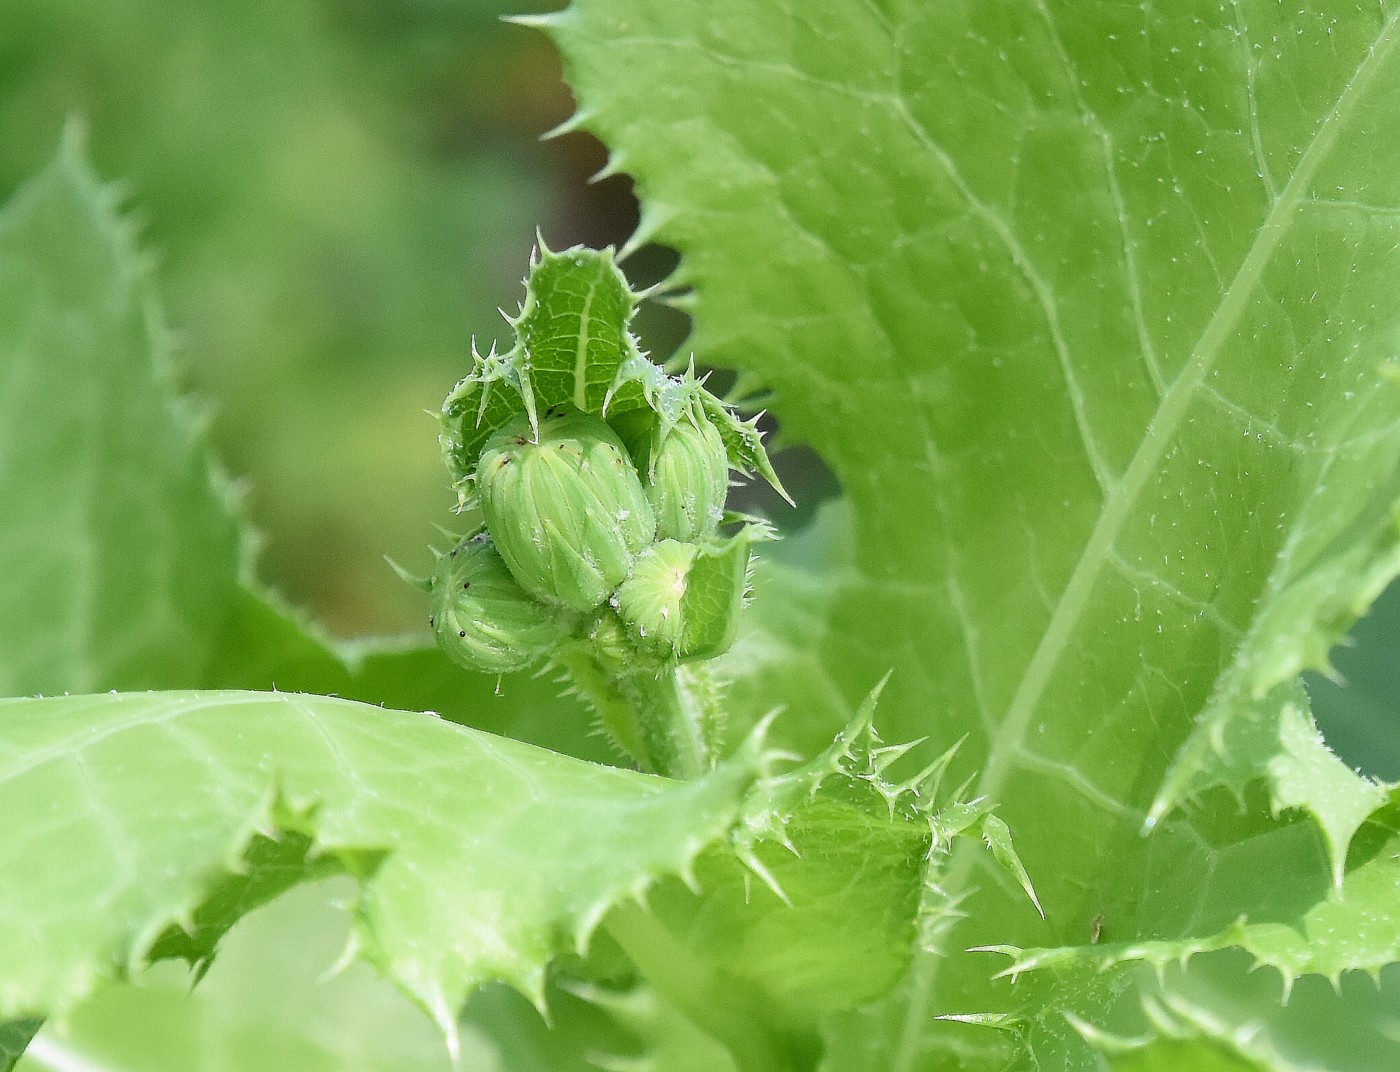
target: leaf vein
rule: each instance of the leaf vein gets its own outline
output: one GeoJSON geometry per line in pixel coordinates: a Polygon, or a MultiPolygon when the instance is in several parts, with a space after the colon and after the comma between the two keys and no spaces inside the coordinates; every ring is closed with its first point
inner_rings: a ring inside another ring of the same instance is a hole
{"type": "MultiPolygon", "coordinates": [[[[1184,365],[1165,393],[1121,482],[1109,495],[1012,699],[998,739],[1005,745],[991,751],[977,787],[977,794],[996,801],[1012,772],[1014,756],[1024,741],[1028,727],[1084,611],[1091,592],[1130,513],[1130,509],[1151,476],[1238,321],[1294,215],[1305,202],[1308,186],[1338,137],[1346,119],[1396,45],[1399,14],[1391,14],[1316,130],[1279,197],[1273,202],[1252,243],[1184,365]]],[[[939,961],[931,957],[918,963],[913,979],[895,1069],[907,1069],[923,1029],[928,995],[938,976],[939,961]]],[[[946,878],[949,889],[963,888],[974,859],[965,849],[957,851],[946,878]]]]}

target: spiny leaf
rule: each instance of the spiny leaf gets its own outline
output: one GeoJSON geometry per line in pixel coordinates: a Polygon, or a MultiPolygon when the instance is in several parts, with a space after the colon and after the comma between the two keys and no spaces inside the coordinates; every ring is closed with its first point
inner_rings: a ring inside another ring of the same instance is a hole
{"type": "Polygon", "coordinates": [[[1009,829],[1004,822],[994,815],[987,815],[982,819],[981,830],[983,838],[997,862],[1015,878],[1042,917],[1045,913],[1035,893],[1029,876],[1014,849],[1009,829]]]}
{"type": "Polygon", "coordinates": [[[1151,1029],[1140,1037],[1122,1038],[1100,1031],[1076,1017],[1070,1017],[1071,1024],[1107,1061],[1107,1066],[1117,1072],[1173,1072],[1178,1069],[1189,1069],[1193,1072],[1302,1072],[1302,1068],[1273,1049],[1265,1039],[1259,1039],[1256,1025],[1228,1023],[1205,1008],[1168,996],[1147,1001],[1144,1008],[1151,1029]]]}
{"type": "Polygon", "coordinates": [[[692,873],[657,884],[649,894],[647,915],[626,906],[609,919],[608,930],[637,961],[658,991],[730,1048],[741,1070],[807,1069],[820,1051],[819,1033],[827,1016],[868,1002],[892,989],[932,931],[931,918],[954,910],[937,886],[955,837],[975,836],[983,811],[936,798],[925,777],[901,784],[886,775],[893,749],[882,746],[871,725],[878,687],[825,752],[790,771],[762,778],[749,797],[730,844],[702,853],[692,873]]]}
{"type": "Polygon", "coordinates": [[[1312,723],[1298,676],[1304,670],[1326,670],[1329,650],[1400,570],[1400,527],[1367,519],[1371,534],[1349,550],[1303,566],[1301,577],[1270,581],[1280,587],[1266,605],[1200,715],[1191,735],[1180,747],[1148,814],[1152,824],[1182,801],[1218,785],[1239,793],[1264,770],[1269,774],[1274,806],[1304,808],[1316,818],[1329,840],[1334,873],[1339,882],[1351,833],[1382,800],[1385,792],[1346,768],[1326,748],[1312,723]]]}
{"type": "Polygon", "coordinates": [[[9,611],[0,627],[0,695],[147,688],[238,688],[320,692],[437,712],[590,758],[607,759],[607,749],[588,735],[580,706],[561,699],[552,684],[521,679],[497,694],[497,678],[468,674],[446,663],[425,629],[421,639],[334,644],[252,578],[255,542],[243,535],[228,483],[207,458],[201,440],[203,420],[176,393],[170,340],[155,298],[147,260],[137,252],[133,224],[119,212],[117,191],[100,183],[85,160],[79,129],[72,127],[51,166],[16,193],[0,213],[0,410],[0,487],[8,568],[0,572],[0,601],[9,611]]]}
{"type": "Polygon", "coordinates": [[[512,321],[534,405],[540,413],[565,402],[586,413],[620,412],[643,405],[641,387],[616,384],[620,367],[630,358],[641,357],[629,327],[639,301],[615,263],[611,249],[598,251],[576,248],[555,254],[542,246],[528,278],[527,294],[518,317],[512,321]]]}
{"type": "Polygon", "coordinates": [[[494,347],[484,357],[472,346],[472,372],[454,387],[442,406],[440,442],[444,460],[462,498],[467,494],[469,474],[473,472],[482,447],[493,434],[511,421],[526,405],[527,388],[510,354],[498,354],[494,347]]]}
{"type": "Polygon", "coordinates": [[[740,420],[730,409],[708,394],[701,396],[707,414],[719,430],[734,466],[742,470],[759,474],[792,505],[793,501],[781,484],[762,445],[761,434],[758,430],[758,417],[740,420]]]}
{"type": "MultiPolygon", "coordinates": [[[[1386,372],[1400,320],[1399,249],[1400,13],[1339,3],[1302,11],[1261,1],[1130,9],[1111,3],[823,4],[819,16],[796,4],[643,5],[631,0],[580,0],[545,26],[564,52],[583,126],[598,132],[633,172],[659,239],[680,249],[702,357],[760,377],[788,436],[813,444],[836,472],[853,506],[852,564],[798,663],[816,666],[849,707],[893,666],[880,727],[894,741],[927,736],[930,756],[967,736],[954,767],[1012,828],[1049,920],[1044,923],[967,840],[943,880],[968,915],[954,937],[961,944],[1078,945],[1102,923],[1108,941],[1175,937],[1198,897],[1210,905],[1215,930],[1283,896],[1326,900],[1349,833],[1376,789],[1316,760],[1281,716],[1298,670],[1325,664],[1325,650],[1395,572],[1400,471],[1400,394],[1386,372]],[[1317,819],[1331,845],[1289,819],[1299,807],[1317,819]],[[1216,786],[1238,793],[1248,810],[1237,820],[1216,786]]],[[[906,1068],[963,1061],[971,1028],[934,1023],[938,1012],[999,1012],[1016,1001],[976,955],[955,953],[917,965],[907,991],[874,1016],[885,1048],[831,1046],[906,1068]]],[[[1008,1055],[991,1043],[968,1067],[1003,1067],[1008,1055]]]]}
{"type": "MultiPolygon", "coordinates": [[[[127,982],[107,982],[62,1021],[50,1021],[25,1054],[20,1070],[84,1069],[111,1072],[209,1072],[236,1068],[270,1072],[454,1072],[454,1063],[435,1024],[367,964],[341,962],[350,924],[343,911],[332,906],[353,899],[355,883],[341,879],[314,883],[295,890],[242,922],[220,945],[218,960],[192,987],[189,973],[169,961],[152,967],[127,982]]],[[[459,1069],[496,1068],[494,1045],[467,1021],[461,1029],[459,1069]]],[[[525,999],[516,997],[532,1020],[541,1018],[525,999]]],[[[567,1011],[554,1007],[555,1016],[568,1021],[567,1011]]]]}
{"type": "Polygon", "coordinates": [[[664,874],[688,870],[701,850],[728,833],[756,771],[750,761],[729,765],[702,782],[681,785],[576,761],[432,719],[328,698],[241,693],[163,693],[0,701],[0,812],[17,818],[0,831],[0,869],[10,880],[0,887],[0,1019],[62,1012],[91,990],[98,978],[159,953],[209,956],[211,938],[264,896],[246,897],[247,881],[258,876],[258,836],[298,845],[276,886],[312,876],[318,860],[359,877],[364,888],[355,910],[357,948],[428,1010],[450,1037],[465,995],[484,983],[500,979],[541,1001],[546,964],[554,955],[583,948],[597,923],[617,901],[639,895],[664,874]],[[243,897],[220,892],[242,882],[243,897]]]}
{"type": "Polygon", "coordinates": [[[0,695],[147,687],[200,680],[220,654],[220,629],[239,598],[241,537],[231,514],[229,486],[212,471],[199,439],[199,421],[189,405],[172,401],[171,339],[149,290],[149,265],[134,254],[133,225],[117,213],[117,191],[101,186],[84,161],[80,130],[71,125],[56,159],[0,211],[0,502],[4,503],[6,569],[0,571],[0,695]]]}
{"type": "MultiPolygon", "coordinates": [[[[40,802],[58,804],[66,818],[57,828],[16,824],[0,835],[0,870],[20,880],[0,890],[0,1017],[65,1012],[107,974],[167,955],[207,964],[228,927],[250,909],[297,882],[340,871],[360,881],[352,949],[379,967],[428,1010],[451,1038],[463,998],[485,982],[504,981],[542,1003],[546,965],[559,954],[583,951],[600,921],[646,971],[657,967],[647,949],[626,944],[627,936],[672,933],[690,957],[753,989],[750,1007],[706,1012],[701,1026],[744,1022],[738,1034],[720,1033],[746,1068],[768,1067],[746,1048],[758,1038],[810,1035],[821,1012],[869,999],[895,983],[915,947],[920,902],[948,846],[934,837],[939,813],[914,793],[881,792],[872,773],[868,714],[819,762],[773,776],[756,741],[701,783],[675,783],[582,763],[420,716],[318,697],[236,693],[163,693],[0,701],[0,727],[8,746],[0,765],[0,807],[13,816],[41,814],[40,802]],[[785,891],[781,900],[749,882],[748,866],[785,891]],[[104,911],[90,911],[93,888],[104,889],[104,911]]],[[[665,973],[688,993],[699,985],[684,961],[669,957],[665,973]]]]}
{"type": "Polygon", "coordinates": [[[1336,985],[1344,972],[1362,972],[1376,978],[1384,967],[1400,960],[1400,905],[1394,893],[1400,886],[1400,809],[1393,792],[1385,806],[1374,813],[1353,840],[1350,867],[1339,887],[1329,890],[1320,901],[1304,897],[1289,910],[1283,905],[1260,908],[1258,919],[1237,919],[1217,931],[1204,930],[1183,938],[1107,942],[1100,944],[1023,950],[1007,946],[993,949],[1012,958],[998,973],[1010,977],[1074,965],[1087,965],[1100,973],[1126,963],[1141,962],[1160,970],[1172,964],[1184,964],[1192,957],[1221,949],[1240,948],[1249,953],[1257,965],[1276,968],[1283,982],[1285,996],[1304,975],[1321,975],[1336,985]]]}
{"type": "Polygon", "coordinates": [[[1356,832],[1389,798],[1388,788],[1347,768],[1327,746],[1309,716],[1298,707],[1285,708],[1278,749],[1269,761],[1273,803],[1276,809],[1295,808],[1308,811],[1318,823],[1326,840],[1335,886],[1342,886],[1349,846],[1356,832]]]}
{"type": "Polygon", "coordinates": [[[624,412],[646,404],[642,383],[622,377],[623,369],[649,367],[658,378],[661,372],[641,354],[629,328],[639,300],[614,262],[612,249],[597,251],[576,247],[557,254],[540,243],[531,265],[519,314],[507,319],[515,333],[515,345],[503,354],[473,355],[473,370],[449,395],[442,408],[442,444],[444,459],[460,488],[466,488],[484,442],[524,409],[534,424],[553,407],[565,404],[595,415],[624,412]]]}

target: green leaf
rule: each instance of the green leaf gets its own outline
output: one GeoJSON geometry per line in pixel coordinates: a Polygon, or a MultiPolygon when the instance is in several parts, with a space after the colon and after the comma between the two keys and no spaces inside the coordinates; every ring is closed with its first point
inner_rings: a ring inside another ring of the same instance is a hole
{"type": "Polygon", "coordinates": [[[39,1019],[22,1019],[0,1022],[0,1068],[8,1072],[24,1051],[42,1024],[39,1019]]]}
{"type": "MultiPolygon", "coordinates": [[[[218,959],[193,989],[185,971],[170,963],[155,965],[127,983],[104,984],[61,1025],[51,1022],[18,1067],[21,1072],[48,1072],[80,1062],[112,1072],[219,1072],[233,1067],[272,1072],[313,1072],[349,1069],[447,1072],[454,1065],[432,1021],[364,963],[338,964],[347,940],[347,919],[333,904],[353,899],[353,884],[342,880],[303,886],[241,922],[222,943],[218,959]]],[[[596,1068],[637,1068],[644,1056],[660,1062],[658,1067],[714,1071],[731,1067],[722,1049],[641,987],[608,988],[562,974],[567,990],[552,984],[547,993],[549,1021],[520,994],[500,985],[486,987],[470,1000],[462,1018],[459,1067],[476,1072],[596,1072],[596,1068]]]]}
{"type": "Polygon", "coordinates": [[[643,358],[629,329],[639,301],[616,266],[611,252],[574,249],[556,255],[542,246],[528,280],[527,295],[517,318],[513,321],[533,404],[540,413],[565,402],[588,413],[621,412],[644,405],[642,386],[636,383],[618,385],[619,373],[626,362],[643,358]]]}
{"type": "Polygon", "coordinates": [[[1324,1068],[1332,1072],[1371,1072],[1400,1063],[1400,1041],[1388,1027],[1396,1007],[1397,979],[1388,970],[1378,982],[1359,973],[1348,974],[1337,984],[1317,976],[1303,977],[1286,993],[1287,1005],[1281,1004],[1284,993],[1276,972],[1255,970],[1251,956],[1239,951],[1228,951],[1192,958],[1184,972],[1169,968],[1161,1000],[1170,1005],[1182,1002],[1258,1043],[1272,1044],[1279,1055],[1304,1068],[1324,1068]]]}
{"type": "Polygon", "coordinates": [[[1335,884],[1341,887],[1349,846],[1357,830],[1389,798],[1385,786],[1359,777],[1329,749],[1309,717],[1300,709],[1291,706],[1285,709],[1277,750],[1270,760],[1269,773],[1272,784],[1272,802],[1275,810],[1298,809],[1311,813],[1320,826],[1327,845],[1335,884]]]}
{"type": "Polygon", "coordinates": [[[708,659],[729,650],[736,636],[746,592],[752,543],[765,537],[747,526],[736,535],[713,546],[701,548],[689,567],[680,606],[684,626],[679,648],[687,658],[708,659]]]}
{"type": "MultiPolygon", "coordinates": [[[[1159,940],[1024,951],[1003,947],[996,951],[1012,954],[1014,961],[1003,974],[1018,975],[1057,965],[1085,963],[1102,972],[1127,962],[1144,961],[1160,969],[1204,952],[1237,947],[1249,953],[1257,964],[1278,970],[1286,995],[1302,975],[1319,975],[1338,985],[1344,971],[1364,972],[1376,980],[1385,966],[1400,961],[1400,906],[1394,892],[1400,885],[1400,809],[1392,793],[1389,805],[1376,813],[1353,841],[1350,868],[1343,883],[1320,898],[1295,890],[1269,898],[1258,896],[1252,901],[1253,919],[1236,919],[1218,931],[1176,941],[1159,940]]],[[[1205,920],[1218,919],[1233,906],[1234,896],[1228,886],[1244,878],[1238,872],[1252,861],[1243,856],[1238,864],[1216,864],[1223,872],[1214,904],[1208,886],[1194,908],[1205,920]]],[[[1274,833],[1289,836],[1287,828],[1274,833]]]]}
{"type": "Polygon", "coordinates": [[[18,1],[0,11],[5,74],[0,92],[0,201],[50,159],[66,115],[81,114],[91,124],[91,158],[136,197],[183,368],[212,409],[211,432],[220,454],[253,489],[250,509],[269,533],[262,572],[296,599],[334,617],[338,632],[421,625],[416,601],[383,566],[384,553],[413,562],[444,503],[440,462],[422,413],[462,374],[468,334],[499,322],[496,308],[513,298],[533,227],[552,210],[557,176],[529,141],[531,120],[518,105],[551,92],[548,77],[513,86],[510,70],[546,47],[498,18],[520,6],[512,0],[396,8],[392,19],[366,9],[292,7],[274,0],[249,0],[234,20],[220,0],[132,0],[120,8],[94,9],[89,0],[18,1]]]}
{"type": "Polygon", "coordinates": [[[1254,1025],[1236,1025],[1221,1021],[1207,1009],[1196,1007],[1179,1000],[1150,1003],[1147,1013],[1156,1033],[1148,1038],[1116,1038],[1097,1032],[1082,1022],[1075,1024],[1107,1059],[1106,1066],[1116,1072],[1171,1072],[1178,1069],[1190,1069],[1194,1072],[1299,1072],[1302,1067],[1285,1058],[1258,1039],[1254,1025]]]}
{"type": "Polygon", "coordinates": [[[81,129],[71,124],[55,160],[0,211],[0,497],[5,503],[6,554],[15,567],[0,576],[0,599],[11,612],[0,626],[0,696],[106,689],[274,684],[280,675],[346,683],[347,669],[329,646],[251,582],[251,551],[240,531],[230,487],[204,451],[200,416],[176,394],[170,336],[157,306],[147,261],[137,253],[132,223],[120,215],[117,190],[102,185],[83,158],[81,129]]]}
{"type": "MultiPolygon", "coordinates": [[[[636,244],[654,238],[678,247],[700,356],[763,379],[788,438],[813,444],[837,473],[852,506],[851,562],[800,628],[814,650],[794,653],[853,705],[869,682],[894,669],[880,715],[884,735],[939,750],[966,736],[957,767],[1007,822],[1048,917],[1044,923],[966,842],[956,852],[944,885],[968,914],[950,948],[1006,943],[1051,948],[1103,941],[1187,940],[1269,905],[1285,883],[1315,906],[1332,897],[1351,836],[1381,792],[1322,753],[1294,678],[1314,666],[1399,567],[1400,393],[1392,375],[1400,267],[1400,15],[1338,3],[1297,11],[1262,2],[1127,9],[1108,3],[867,4],[651,5],[629,0],[579,0],[565,12],[539,18],[563,50],[582,125],[602,135],[645,199],[636,244]],[[1210,881],[1211,920],[1191,918],[1200,885],[1223,869],[1241,879],[1234,889],[1210,881]],[[1223,788],[1248,802],[1238,823],[1223,788]],[[1314,830],[1289,821],[1297,808],[1318,820],[1314,830]]],[[[965,1024],[938,1025],[938,1012],[999,1014],[1019,999],[975,953],[924,960],[860,1047],[828,1040],[852,1067],[932,1068],[978,1051],[965,1024]]],[[[770,648],[764,680],[786,686],[798,720],[812,691],[770,648]]],[[[990,1042],[974,1066],[1000,1067],[1006,1047],[990,1042]]],[[[1341,956],[1345,934],[1309,934],[1341,956]]]]}
{"type": "MultiPolygon", "coordinates": [[[[234,1067],[264,1072],[335,1072],[352,1067],[370,1072],[447,1072],[453,1066],[439,1031],[425,1015],[363,962],[336,967],[349,935],[345,914],[332,908],[334,900],[353,900],[354,884],[344,879],[304,886],[241,922],[222,943],[218,960],[192,989],[188,972],[171,962],[154,966],[127,982],[103,984],[61,1024],[51,1021],[20,1062],[20,1072],[83,1067],[113,1072],[213,1072],[234,1067]]],[[[494,1046],[467,1027],[461,1039],[464,1068],[494,1069],[494,1046]]]]}
{"type": "Polygon", "coordinates": [[[501,979],[540,1001],[549,959],[580,947],[613,904],[641,894],[662,875],[686,871],[703,848],[727,835],[754,774],[752,762],[731,764],[701,782],[682,785],[580,762],[432,719],[328,698],[238,693],[166,693],[1,701],[0,812],[32,820],[7,824],[0,836],[0,870],[13,880],[0,888],[0,1019],[64,1011],[89,992],[98,980],[160,953],[207,953],[211,939],[271,889],[335,868],[359,878],[363,887],[354,911],[356,948],[423,1006],[450,1036],[465,995],[483,983],[501,979]],[[267,852],[258,838],[284,843],[287,851],[267,852]]]}
{"type": "Polygon", "coordinates": [[[1140,1049],[1132,1050],[1111,1060],[1108,1066],[1116,1072],[1169,1072],[1188,1068],[1196,1072],[1287,1072],[1288,1066],[1272,1061],[1262,1061],[1240,1054],[1234,1046],[1211,1039],[1194,1039],[1187,1041],[1174,1040],[1148,1043],[1140,1049]]]}
{"type": "MultiPolygon", "coordinates": [[[[13,824],[0,835],[0,870],[17,879],[0,890],[0,1018],[66,1015],[103,982],[161,958],[184,957],[202,974],[239,918],[295,884],[338,873],[359,881],[349,951],[370,961],[414,998],[453,1040],[460,1005],[479,986],[500,980],[543,1004],[549,963],[586,951],[600,922],[665,997],[731,1049],[742,1069],[805,1067],[822,1013],[880,996],[898,981],[929,922],[949,909],[931,890],[955,837],[976,831],[977,810],[955,805],[934,811],[942,765],[898,784],[883,775],[906,749],[882,748],[870,728],[873,700],[825,754],[789,774],[770,775],[755,744],[700,782],[679,783],[587,764],[430,718],[327,698],[276,694],[169,692],[0,701],[0,809],[11,815],[61,814],[62,820],[13,824]]],[[[657,1042],[675,1036],[663,1017],[657,1042]]]]}
{"type": "MultiPolygon", "coordinates": [[[[727,1047],[743,1072],[812,1068],[821,1053],[820,1031],[829,1015],[863,1005],[888,992],[904,975],[917,948],[932,948],[956,913],[939,886],[954,840],[965,835],[975,838],[994,821],[976,807],[955,801],[940,806],[940,785],[949,757],[900,782],[886,773],[908,753],[908,746],[882,746],[871,725],[878,688],[834,742],[808,764],[764,782],[751,797],[739,834],[728,850],[702,854],[688,881],[661,881],[650,893],[647,912],[624,904],[608,918],[607,929],[660,995],[727,1047]]],[[[992,856],[1014,874],[1025,875],[1009,845],[992,841],[992,856]]]]}
{"type": "Polygon", "coordinates": [[[219,652],[219,630],[238,597],[240,537],[228,507],[228,487],[212,471],[198,438],[198,421],[188,405],[171,402],[170,337],[151,298],[147,264],[135,255],[131,225],[119,219],[113,190],[101,186],[83,161],[78,129],[70,127],[57,159],[0,212],[0,501],[5,503],[5,558],[15,566],[0,573],[0,604],[8,609],[0,629],[0,696],[198,682],[219,652]]]}
{"type": "Polygon", "coordinates": [[[791,499],[773,469],[758,428],[758,416],[742,421],[726,406],[708,393],[699,394],[704,411],[719,431],[732,464],[737,468],[760,475],[791,504],[791,499]]]}
{"type": "Polygon", "coordinates": [[[629,330],[639,300],[614,262],[611,250],[597,251],[575,248],[556,254],[541,244],[530,267],[525,298],[517,315],[509,321],[516,334],[515,344],[506,354],[473,355],[474,369],[449,395],[442,407],[442,446],[444,459],[458,486],[465,486],[486,440],[522,411],[529,413],[532,424],[553,407],[566,403],[585,413],[624,412],[646,404],[642,383],[619,380],[624,366],[650,371],[650,379],[660,382],[661,371],[644,358],[629,330]]]}
{"type": "Polygon", "coordinates": [[[517,994],[497,988],[484,991],[468,1006],[469,1021],[488,1030],[500,1047],[503,1072],[647,1072],[664,1069],[668,1072],[734,1072],[735,1067],[725,1048],[690,1023],[645,985],[604,985],[573,978],[563,978],[560,990],[551,996],[551,1022],[546,1026],[535,1010],[517,994]]]}

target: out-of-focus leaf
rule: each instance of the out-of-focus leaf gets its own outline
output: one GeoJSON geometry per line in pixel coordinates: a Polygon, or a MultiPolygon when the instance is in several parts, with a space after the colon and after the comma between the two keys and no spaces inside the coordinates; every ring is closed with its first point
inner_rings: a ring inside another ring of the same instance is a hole
{"type": "Polygon", "coordinates": [[[169,337],[152,300],[145,265],[134,255],[130,229],[116,214],[113,191],[101,187],[83,162],[78,137],[71,127],[59,157],[0,212],[0,502],[4,502],[4,570],[0,572],[0,696],[199,682],[219,653],[221,628],[237,601],[241,539],[228,507],[228,489],[212,476],[189,408],[172,402],[169,337]]]}
{"type": "Polygon", "coordinates": [[[83,159],[77,130],[72,128],[58,157],[0,213],[0,412],[0,500],[5,503],[0,603],[9,611],[0,627],[0,695],[144,688],[271,688],[342,695],[401,708],[415,707],[592,759],[611,758],[584,711],[549,680],[498,681],[455,668],[426,642],[335,644],[263,590],[251,577],[251,555],[226,486],[206,456],[195,414],[175,397],[168,340],[145,264],[136,252],[130,227],[83,159]]]}
{"type": "Polygon", "coordinates": [[[515,7],[504,0],[451,3],[246,0],[234,13],[219,0],[126,0],[118,7],[77,0],[16,0],[0,5],[0,192],[6,194],[47,160],[67,115],[86,118],[99,172],[124,179],[138,202],[182,358],[197,393],[214,404],[212,433],[222,458],[252,482],[247,510],[267,535],[266,575],[340,633],[413,626],[418,605],[382,562],[385,553],[413,565],[449,504],[424,399],[439,399],[468,366],[470,337],[500,326],[496,309],[512,296],[536,226],[555,234],[562,205],[554,189],[559,159],[533,143],[564,102],[545,43],[498,20],[515,7]]]}
{"type": "MultiPolygon", "coordinates": [[[[104,984],[62,1024],[50,1022],[19,1064],[20,1072],[37,1072],[80,1065],[112,1072],[225,1072],[235,1069],[256,1069],[260,1072],[398,1072],[446,1072],[453,1067],[441,1034],[428,1018],[367,965],[354,962],[331,974],[348,937],[344,914],[331,910],[333,900],[353,900],[354,885],[344,879],[297,889],[235,926],[221,945],[219,958],[193,989],[187,972],[170,963],[152,967],[129,982],[104,984]]],[[[492,1045],[468,1030],[461,1035],[462,1067],[477,1072],[491,1072],[496,1066],[492,1045]]]]}

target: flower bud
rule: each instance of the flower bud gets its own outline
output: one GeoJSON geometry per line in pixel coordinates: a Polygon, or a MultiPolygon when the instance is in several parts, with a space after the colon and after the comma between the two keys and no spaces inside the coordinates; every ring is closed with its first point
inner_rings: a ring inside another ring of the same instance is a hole
{"type": "Polygon", "coordinates": [[[634,638],[634,632],[620,617],[612,606],[604,604],[587,623],[584,632],[590,654],[598,666],[607,674],[618,677],[634,673],[640,668],[653,669],[660,667],[662,660],[645,651],[640,650],[634,638]]]}
{"type": "Polygon", "coordinates": [[[634,556],[654,539],[655,516],[630,457],[614,432],[601,420],[583,412],[542,419],[536,437],[523,416],[491,438],[482,452],[476,476],[479,501],[490,534],[517,583],[537,597],[581,611],[596,609],[630,572],[634,556]]]}
{"type": "Polygon", "coordinates": [[[637,557],[630,575],[618,588],[614,602],[623,621],[628,626],[633,639],[642,649],[669,656],[678,654],[685,625],[681,606],[687,591],[687,576],[699,549],[695,545],[668,539],[660,541],[644,551],[637,557]]]}
{"type": "Polygon", "coordinates": [[[572,627],[571,614],[556,606],[543,604],[520,588],[490,540],[480,536],[451,553],[440,557],[430,584],[433,601],[433,623],[439,646],[456,662],[469,669],[490,673],[506,673],[524,669],[548,654],[572,627]]]}
{"type": "Polygon", "coordinates": [[[728,457],[722,438],[710,421],[701,414],[696,421],[682,417],[651,450],[647,468],[649,475],[647,494],[656,515],[658,538],[685,541],[699,540],[715,534],[722,515],[728,488],[728,457]]]}
{"type": "Polygon", "coordinates": [[[751,544],[762,535],[749,527],[728,541],[701,546],[670,540],[660,541],[638,555],[631,574],[618,588],[612,601],[638,650],[661,658],[681,662],[715,657],[728,649],[734,641],[746,586],[751,544]]]}

